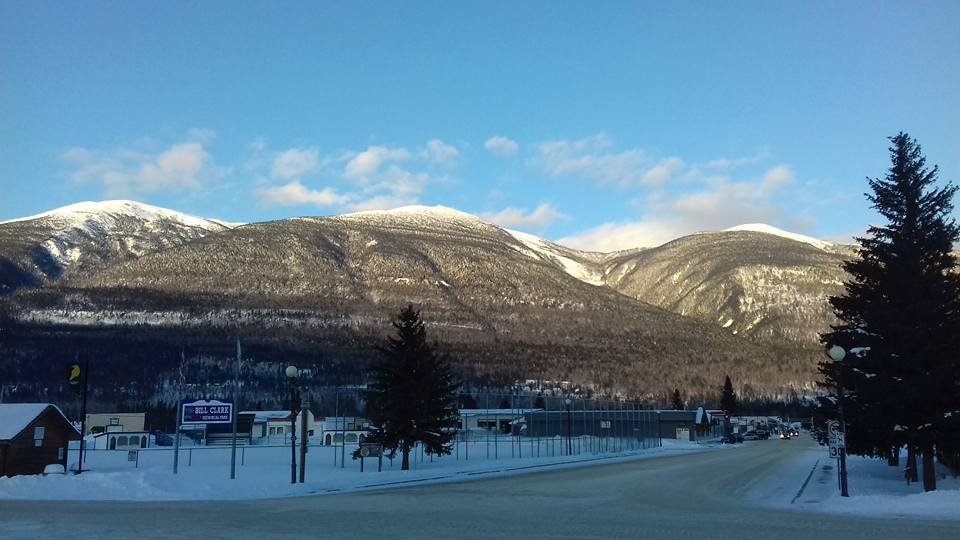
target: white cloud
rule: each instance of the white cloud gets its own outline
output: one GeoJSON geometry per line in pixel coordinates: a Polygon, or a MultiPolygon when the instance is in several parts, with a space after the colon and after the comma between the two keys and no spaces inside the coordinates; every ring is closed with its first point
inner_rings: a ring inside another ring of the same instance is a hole
{"type": "Polygon", "coordinates": [[[724,172],[733,170],[758,164],[771,158],[772,154],[767,150],[763,150],[752,156],[728,159],[718,159],[707,162],[703,168],[716,172],[724,172]]]}
{"type": "Polygon", "coordinates": [[[608,136],[602,133],[597,135],[574,141],[561,140],[542,143],[537,145],[535,154],[529,163],[553,177],[573,176],[604,184],[612,184],[624,188],[639,186],[661,186],[684,168],[683,161],[675,157],[667,157],[654,165],[643,150],[636,148],[624,150],[619,152],[611,151],[612,142],[608,136]]]}
{"type": "Polygon", "coordinates": [[[763,192],[773,192],[794,182],[794,173],[787,165],[778,165],[766,171],[763,177],[761,188],[763,192]]]}
{"type": "Polygon", "coordinates": [[[210,129],[202,128],[193,128],[187,131],[186,141],[191,142],[195,142],[207,145],[211,144],[216,137],[216,132],[210,129]]]}
{"type": "Polygon", "coordinates": [[[288,180],[298,178],[316,169],[318,165],[318,151],[314,149],[291,148],[280,153],[274,158],[272,169],[272,176],[275,178],[288,180]]]}
{"type": "Polygon", "coordinates": [[[161,191],[189,191],[196,190],[229,174],[228,170],[215,166],[201,139],[210,140],[213,135],[207,130],[193,130],[190,135],[191,140],[175,144],[160,152],[153,153],[121,148],[108,152],[97,152],[82,148],[71,148],[62,155],[63,160],[72,168],[71,178],[78,183],[100,183],[108,196],[123,196],[161,191]]]}
{"type": "Polygon", "coordinates": [[[794,174],[787,166],[779,165],[766,171],[758,180],[734,181],[725,176],[705,178],[702,189],[683,193],[654,192],[640,202],[645,215],[644,219],[604,224],[561,239],[560,243],[580,249],[606,251],[655,246],[684,235],[700,231],[717,231],[745,223],[760,222],[778,224],[788,229],[810,230],[816,225],[809,216],[790,217],[774,199],[794,181],[794,174]]]}
{"type": "Polygon", "coordinates": [[[495,213],[486,213],[482,214],[483,218],[492,223],[505,227],[523,229],[543,229],[559,219],[565,219],[568,217],[559,211],[549,203],[541,203],[533,210],[528,212],[524,209],[509,207],[495,213]]]}
{"type": "Polygon", "coordinates": [[[414,173],[393,165],[379,175],[376,182],[367,186],[362,193],[354,197],[356,200],[350,204],[349,208],[356,211],[369,210],[388,209],[415,204],[418,202],[420,195],[430,180],[429,176],[424,173],[414,173]]]}
{"type": "Polygon", "coordinates": [[[680,159],[672,156],[663,159],[656,165],[648,170],[643,175],[643,184],[653,186],[659,186],[664,184],[684,168],[684,162],[680,159]]]}
{"type": "Polygon", "coordinates": [[[660,245],[686,233],[686,229],[675,222],[652,220],[648,221],[630,221],[618,223],[605,223],[577,234],[561,238],[557,242],[572,248],[590,251],[610,252],[639,247],[650,247],[660,245]]]}
{"type": "Polygon", "coordinates": [[[328,187],[318,191],[307,188],[299,182],[292,182],[282,186],[265,188],[261,188],[256,191],[257,197],[265,204],[269,206],[286,206],[310,204],[322,207],[344,204],[349,200],[349,196],[338,194],[333,188],[328,187]]]}
{"type": "Polygon", "coordinates": [[[500,136],[494,136],[487,140],[484,145],[487,150],[496,155],[502,157],[512,157],[516,155],[519,149],[518,143],[508,137],[500,136]]]}
{"type": "Polygon", "coordinates": [[[425,148],[421,153],[421,157],[426,160],[429,164],[445,167],[453,167],[456,163],[460,154],[456,147],[444,143],[438,139],[433,139],[428,141],[425,148]]]}
{"type": "Polygon", "coordinates": [[[383,164],[393,161],[403,161],[410,158],[410,152],[402,148],[392,148],[381,146],[372,146],[361,152],[352,155],[345,168],[344,176],[349,179],[362,182],[369,180],[371,176],[375,175],[383,164]]]}

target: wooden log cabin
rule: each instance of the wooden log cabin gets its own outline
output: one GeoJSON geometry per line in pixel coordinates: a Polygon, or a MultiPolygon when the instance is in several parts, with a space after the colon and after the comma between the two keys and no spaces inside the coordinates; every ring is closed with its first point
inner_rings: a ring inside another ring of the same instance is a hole
{"type": "Polygon", "coordinates": [[[80,440],[80,435],[57,406],[46,403],[30,403],[26,404],[0,404],[0,477],[42,473],[47,465],[61,464],[66,469],[68,462],[69,440],[80,440]]]}

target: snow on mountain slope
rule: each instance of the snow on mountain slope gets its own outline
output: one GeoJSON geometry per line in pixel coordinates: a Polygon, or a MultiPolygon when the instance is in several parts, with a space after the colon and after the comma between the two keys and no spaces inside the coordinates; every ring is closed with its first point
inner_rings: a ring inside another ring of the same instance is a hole
{"type": "Polygon", "coordinates": [[[34,215],[0,222],[0,294],[24,286],[38,286],[56,281],[70,273],[90,274],[119,260],[127,260],[194,240],[210,234],[228,230],[240,224],[207,219],[133,201],[116,200],[99,202],[82,202],[34,215]]]}
{"type": "Polygon", "coordinates": [[[576,251],[559,245],[531,234],[505,229],[510,234],[528,248],[533,250],[534,254],[526,253],[531,256],[542,258],[558,266],[568,274],[577,279],[593,285],[604,285],[603,272],[599,266],[579,258],[576,251]]]}
{"type": "Polygon", "coordinates": [[[177,222],[183,225],[213,230],[220,230],[237,226],[242,224],[202,218],[130,200],[111,200],[109,201],[86,201],[69,205],[34,215],[4,221],[0,221],[0,225],[11,223],[45,219],[56,220],[63,226],[83,227],[97,224],[102,226],[110,224],[120,217],[134,218],[144,222],[164,220],[177,222]]]}
{"type": "Polygon", "coordinates": [[[409,215],[416,215],[427,216],[440,219],[456,219],[474,221],[482,221],[479,217],[456,209],[440,205],[433,206],[419,205],[411,205],[387,210],[368,210],[344,214],[338,217],[357,217],[409,215]]]}
{"type": "Polygon", "coordinates": [[[761,223],[753,223],[751,224],[744,224],[729,228],[724,230],[724,232],[731,232],[744,231],[765,233],[809,244],[821,249],[825,249],[833,245],[832,243],[807,236],[782,230],[773,226],[761,223]]]}
{"type": "Polygon", "coordinates": [[[576,279],[594,285],[603,285],[603,272],[601,267],[580,252],[554,243],[532,234],[506,229],[497,225],[490,223],[475,215],[444,206],[428,206],[415,205],[386,210],[364,211],[338,216],[350,220],[361,219],[365,221],[378,223],[395,222],[419,226],[432,225],[455,224],[457,228],[467,228],[494,234],[501,232],[520,242],[518,251],[527,256],[550,264],[559,268],[576,279]]]}

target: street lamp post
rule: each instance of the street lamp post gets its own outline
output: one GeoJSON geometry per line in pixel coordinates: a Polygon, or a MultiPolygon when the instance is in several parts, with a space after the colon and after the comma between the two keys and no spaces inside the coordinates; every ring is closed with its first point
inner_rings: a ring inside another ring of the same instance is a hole
{"type": "Polygon", "coordinates": [[[293,484],[297,482],[296,474],[297,470],[296,463],[296,424],[297,418],[300,408],[300,399],[299,392],[297,388],[296,380],[299,372],[296,366],[291,365],[287,367],[285,371],[290,389],[291,432],[291,483],[293,484]]]}
{"type": "Polygon", "coordinates": [[[839,450],[839,465],[840,487],[842,497],[849,497],[846,464],[846,435],[845,424],[842,405],[843,397],[842,374],[842,368],[841,363],[846,356],[846,352],[844,348],[836,345],[829,349],[828,354],[833,361],[836,367],[837,385],[837,417],[844,440],[844,444],[839,450]]]}
{"type": "Polygon", "coordinates": [[[565,403],[567,420],[567,455],[572,455],[572,444],[571,440],[572,434],[572,418],[571,409],[572,401],[569,397],[565,399],[565,403]]]}

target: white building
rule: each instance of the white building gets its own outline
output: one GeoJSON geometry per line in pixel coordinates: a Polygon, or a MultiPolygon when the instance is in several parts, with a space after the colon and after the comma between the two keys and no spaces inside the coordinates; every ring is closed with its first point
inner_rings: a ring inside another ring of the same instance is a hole
{"type": "Polygon", "coordinates": [[[146,448],[155,446],[154,436],[147,432],[143,431],[123,432],[111,431],[94,434],[86,437],[87,442],[85,446],[89,449],[104,450],[132,450],[146,448]]]}
{"type": "Polygon", "coordinates": [[[524,415],[533,412],[541,411],[541,409],[460,409],[458,412],[460,419],[460,430],[469,430],[480,429],[490,431],[499,431],[503,433],[511,433],[513,424],[524,421],[524,415]]]}
{"type": "MultiPolygon", "coordinates": [[[[251,432],[251,443],[267,445],[272,444],[284,444],[289,442],[292,420],[292,413],[288,410],[277,410],[273,411],[243,411],[239,414],[253,415],[253,422],[251,432]]],[[[316,435],[319,426],[311,410],[301,411],[297,416],[296,427],[298,439],[301,435],[303,426],[304,414],[306,417],[308,438],[316,435]]]]}
{"type": "Polygon", "coordinates": [[[322,433],[322,445],[328,445],[339,446],[343,445],[345,441],[348,446],[353,445],[358,445],[362,440],[369,433],[369,429],[372,425],[369,419],[358,417],[326,417],[322,419],[322,425],[320,433],[322,433]]]}

